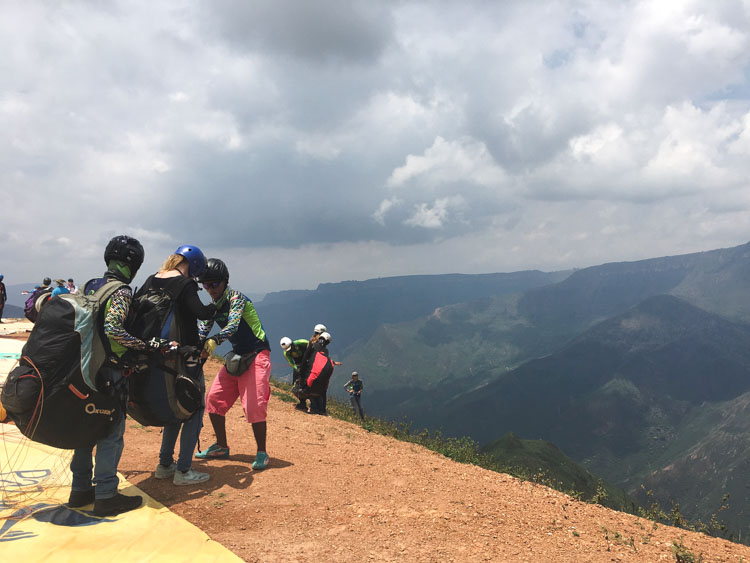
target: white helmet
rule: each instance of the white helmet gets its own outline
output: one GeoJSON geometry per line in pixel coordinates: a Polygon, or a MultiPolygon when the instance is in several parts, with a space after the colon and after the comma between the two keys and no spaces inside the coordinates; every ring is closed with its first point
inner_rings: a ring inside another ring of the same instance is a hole
{"type": "Polygon", "coordinates": [[[321,324],[317,324],[314,328],[314,333],[317,334],[321,334],[327,331],[327,329],[325,325],[321,324]]]}
{"type": "Polygon", "coordinates": [[[330,343],[332,339],[331,335],[327,332],[324,332],[320,334],[320,339],[325,341],[330,344],[330,343]]]}
{"type": "Polygon", "coordinates": [[[286,351],[291,347],[292,343],[291,339],[288,337],[283,337],[280,341],[280,345],[283,350],[286,351]]]}

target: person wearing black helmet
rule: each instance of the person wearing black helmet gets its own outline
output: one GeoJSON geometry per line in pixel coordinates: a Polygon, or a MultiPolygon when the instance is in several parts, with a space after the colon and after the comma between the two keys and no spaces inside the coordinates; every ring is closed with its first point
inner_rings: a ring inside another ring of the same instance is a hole
{"type": "Polygon", "coordinates": [[[267,424],[267,405],[270,395],[270,385],[269,381],[271,369],[269,341],[251,299],[228,286],[229,272],[224,262],[216,258],[210,258],[205,273],[199,278],[217,308],[217,314],[213,321],[200,321],[199,332],[204,341],[204,355],[211,355],[220,343],[228,340],[232,346],[233,359],[220,369],[206,397],[206,407],[217,441],[202,452],[195,453],[198,459],[224,459],[229,457],[225,423],[225,415],[239,397],[247,421],[251,424],[258,451],[252,469],[264,469],[270,464],[266,446],[267,424]],[[215,320],[221,329],[217,334],[208,337],[215,320]]]}
{"type": "MultiPolygon", "coordinates": [[[[117,469],[124,445],[125,417],[125,402],[127,398],[127,385],[122,371],[113,362],[106,362],[96,377],[122,399],[122,407],[117,413],[118,418],[112,426],[110,434],[96,443],[95,460],[92,464],[92,447],[75,449],[70,466],[73,476],[68,507],[80,507],[94,503],[94,513],[98,516],[111,516],[138,508],[144,499],[140,496],[129,496],[119,493],[117,469]]],[[[146,350],[149,345],[125,331],[124,322],[128,314],[132,297],[132,290],[128,285],[135,276],[144,259],[144,250],[138,240],[121,234],[110,240],[105,250],[104,257],[107,269],[103,277],[91,280],[83,287],[84,294],[90,295],[111,280],[116,280],[124,284],[114,292],[104,307],[103,329],[113,357],[120,358],[128,350],[146,350]]]]}

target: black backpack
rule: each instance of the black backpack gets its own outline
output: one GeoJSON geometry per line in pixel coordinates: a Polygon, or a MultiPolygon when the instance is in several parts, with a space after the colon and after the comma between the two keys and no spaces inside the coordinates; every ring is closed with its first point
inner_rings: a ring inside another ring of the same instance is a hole
{"type": "MultiPolygon", "coordinates": [[[[199,359],[200,349],[185,345],[175,352],[162,356],[157,354],[150,357],[147,368],[135,373],[128,379],[129,393],[127,412],[135,420],[145,426],[164,426],[172,422],[186,420],[199,410],[203,402],[202,381],[202,371],[199,359]]],[[[154,287],[152,275],[136,293],[131,304],[131,313],[126,324],[126,331],[144,341],[155,339],[180,342],[179,324],[179,312],[176,306],[179,295],[187,284],[196,282],[189,278],[181,278],[185,281],[172,291],[154,287]]]]}
{"type": "Polygon", "coordinates": [[[39,313],[34,327],[22,351],[22,357],[17,367],[11,371],[2,390],[2,403],[11,419],[26,437],[64,450],[91,446],[108,434],[120,408],[119,402],[108,388],[97,385],[97,375],[108,356],[108,345],[103,333],[103,311],[106,303],[114,292],[126,284],[113,280],[105,283],[90,295],[61,295],[47,302],[39,313]]]}
{"type": "Polygon", "coordinates": [[[147,341],[153,338],[167,339],[174,323],[175,305],[180,292],[184,286],[180,286],[178,292],[171,292],[166,289],[157,288],[153,286],[153,275],[146,280],[144,285],[136,291],[132,301],[130,311],[125,328],[131,334],[142,340],[147,341]]]}

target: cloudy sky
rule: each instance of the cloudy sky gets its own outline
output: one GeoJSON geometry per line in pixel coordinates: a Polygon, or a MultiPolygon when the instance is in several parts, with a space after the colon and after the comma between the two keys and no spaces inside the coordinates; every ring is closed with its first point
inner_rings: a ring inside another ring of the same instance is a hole
{"type": "Polygon", "coordinates": [[[109,2],[0,2],[0,194],[2,198],[0,269],[8,283],[35,281],[46,275],[87,278],[103,271],[102,250],[110,236],[123,233],[138,237],[146,248],[145,276],[179,245],[188,242],[228,261],[234,285],[252,293],[313,287],[322,282],[424,273],[554,270],[734,246],[750,239],[750,3],[739,1],[492,1],[248,0],[109,2]]]}

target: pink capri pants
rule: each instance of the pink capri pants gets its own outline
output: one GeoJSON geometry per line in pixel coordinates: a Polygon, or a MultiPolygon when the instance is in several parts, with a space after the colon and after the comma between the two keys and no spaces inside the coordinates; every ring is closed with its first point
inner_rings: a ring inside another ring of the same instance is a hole
{"type": "Polygon", "coordinates": [[[270,353],[267,349],[259,352],[247,370],[241,376],[231,376],[223,365],[213,382],[206,399],[206,409],[209,414],[216,414],[224,416],[234,404],[239,396],[247,422],[252,423],[265,422],[267,415],[267,406],[270,396],[270,386],[269,381],[271,370],[270,353]]]}

